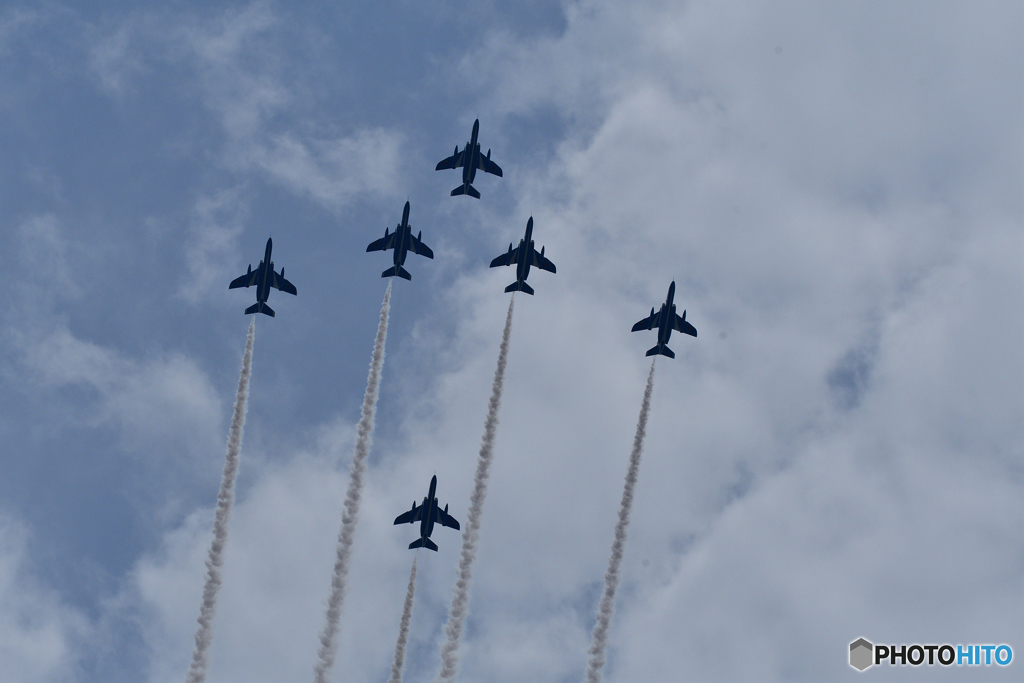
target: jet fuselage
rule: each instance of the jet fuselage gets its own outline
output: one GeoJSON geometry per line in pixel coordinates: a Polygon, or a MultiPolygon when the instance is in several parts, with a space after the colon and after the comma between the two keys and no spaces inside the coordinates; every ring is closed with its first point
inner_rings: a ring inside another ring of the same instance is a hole
{"type": "Polygon", "coordinates": [[[474,181],[477,168],[479,165],[479,160],[480,146],[478,142],[479,120],[474,121],[470,141],[466,143],[465,152],[465,158],[463,166],[463,182],[464,186],[468,186],[474,181]]]}
{"type": "Polygon", "coordinates": [[[666,303],[662,305],[658,338],[658,344],[667,344],[670,339],[676,314],[676,306],[674,303],[674,296],[675,284],[674,280],[670,285],[667,296],[666,303]]]}
{"type": "Polygon", "coordinates": [[[524,238],[522,238],[520,244],[519,259],[517,265],[517,280],[524,281],[527,279],[534,257],[535,244],[532,238],[533,222],[532,216],[528,221],[524,238]]]}
{"type": "Polygon", "coordinates": [[[393,256],[393,262],[395,266],[400,266],[404,265],[411,243],[411,227],[409,224],[410,202],[406,201],[404,208],[401,223],[396,227],[395,246],[393,256]]]}
{"type": "Polygon", "coordinates": [[[437,504],[437,498],[435,497],[436,483],[436,474],[432,478],[427,496],[423,500],[423,513],[421,521],[420,532],[421,538],[429,538],[432,532],[436,516],[437,504]]]}
{"type": "Polygon", "coordinates": [[[272,238],[268,238],[266,246],[264,259],[259,264],[257,273],[256,292],[257,303],[260,304],[266,303],[270,294],[272,278],[268,277],[268,272],[273,272],[273,263],[271,259],[272,249],[272,238]]]}

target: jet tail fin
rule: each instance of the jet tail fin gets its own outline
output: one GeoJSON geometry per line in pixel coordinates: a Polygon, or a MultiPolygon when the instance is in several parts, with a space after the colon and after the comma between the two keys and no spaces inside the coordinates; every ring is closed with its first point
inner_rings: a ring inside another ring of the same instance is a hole
{"type": "Polygon", "coordinates": [[[245,310],[245,314],[263,313],[271,317],[275,317],[275,312],[264,302],[258,302],[245,310]]]}
{"type": "Polygon", "coordinates": [[[455,196],[467,194],[472,197],[480,199],[480,194],[472,185],[466,184],[456,188],[451,191],[450,196],[455,196]]]}
{"type": "Polygon", "coordinates": [[[647,351],[646,356],[663,355],[669,358],[675,358],[674,352],[665,344],[659,344],[647,351]]]}
{"type": "Polygon", "coordinates": [[[409,549],[414,549],[422,547],[425,547],[436,552],[438,550],[438,546],[428,538],[420,538],[413,542],[409,545],[409,549]]]}
{"type": "Polygon", "coordinates": [[[383,278],[397,276],[410,281],[412,280],[411,274],[402,267],[397,265],[384,271],[381,276],[383,278]]]}
{"type": "Polygon", "coordinates": [[[516,281],[505,288],[505,292],[521,291],[534,296],[534,289],[524,281],[516,281]]]}

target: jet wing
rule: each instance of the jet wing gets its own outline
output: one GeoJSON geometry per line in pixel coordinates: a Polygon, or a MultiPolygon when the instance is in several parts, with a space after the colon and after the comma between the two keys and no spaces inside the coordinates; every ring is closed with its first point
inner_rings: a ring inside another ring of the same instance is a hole
{"type": "Polygon", "coordinates": [[[369,244],[366,250],[367,252],[376,251],[382,251],[390,249],[394,247],[395,237],[397,233],[390,233],[383,237],[369,244]]]}
{"type": "Polygon", "coordinates": [[[410,235],[411,239],[411,249],[414,253],[433,259],[433,251],[427,246],[418,238],[416,236],[410,235]]]}
{"type": "Polygon", "coordinates": [[[538,252],[534,251],[533,266],[552,273],[556,273],[556,267],[550,260],[538,252]]]}
{"type": "MultiPolygon", "coordinates": [[[[454,169],[462,167],[465,155],[465,148],[462,152],[458,152],[447,158],[439,162],[434,170],[454,169]]],[[[500,174],[500,168],[499,170],[499,176],[500,174]]]]}
{"type": "Polygon", "coordinates": [[[412,523],[420,520],[422,514],[423,506],[421,505],[414,505],[412,509],[398,516],[394,521],[394,525],[412,523]]]}
{"type": "Polygon", "coordinates": [[[439,518],[437,521],[446,527],[452,528],[456,530],[460,530],[460,524],[455,518],[441,509],[438,509],[439,518]]]}
{"type": "Polygon", "coordinates": [[[675,318],[673,326],[676,331],[696,337],[697,337],[697,331],[691,324],[678,315],[675,315],[675,318]]]}
{"type": "Polygon", "coordinates": [[[276,272],[273,272],[271,286],[279,290],[293,295],[297,295],[297,291],[294,285],[280,274],[276,272]]]}
{"type": "Polygon", "coordinates": [[[480,168],[486,172],[495,175],[499,177],[503,177],[502,169],[494,162],[487,157],[479,154],[480,168]]]}
{"type": "Polygon", "coordinates": [[[649,330],[660,326],[661,310],[644,319],[634,324],[631,331],[649,330]]]}
{"type": "Polygon", "coordinates": [[[233,280],[229,285],[229,289],[252,286],[256,284],[258,269],[256,271],[252,271],[233,280]]]}
{"type": "Polygon", "coordinates": [[[517,262],[518,258],[519,247],[517,247],[509,252],[506,252],[492,260],[490,264],[491,268],[502,266],[508,266],[517,262]]]}

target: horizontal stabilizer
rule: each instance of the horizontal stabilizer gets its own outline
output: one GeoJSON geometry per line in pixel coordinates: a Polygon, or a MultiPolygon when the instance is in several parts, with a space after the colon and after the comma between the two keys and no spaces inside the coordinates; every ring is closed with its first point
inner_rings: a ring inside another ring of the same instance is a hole
{"type": "Polygon", "coordinates": [[[467,194],[472,197],[479,199],[481,194],[471,185],[466,184],[456,188],[451,191],[450,196],[455,196],[467,194]]]}
{"type": "Polygon", "coordinates": [[[420,538],[413,542],[409,545],[409,549],[414,549],[422,547],[425,547],[436,552],[438,550],[438,546],[428,538],[420,538]]]}
{"type": "Polygon", "coordinates": [[[384,271],[381,276],[382,278],[398,276],[407,280],[411,281],[411,274],[402,267],[397,265],[384,271]]]}
{"type": "Polygon", "coordinates": [[[659,344],[647,351],[646,356],[663,355],[669,358],[675,358],[675,354],[667,345],[663,344],[659,344]]]}
{"type": "Polygon", "coordinates": [[[521,291],[534,296],[534,289],[523,280],[518,280],[505,288],[505,292],[521,291]]]}
{"type": "Polygon", "coordinates": [[[263,313],[271,317],[275,317],[275,312],[266,303],[260,302],[256,303],[245,310],[245,314],[263,313]]]}

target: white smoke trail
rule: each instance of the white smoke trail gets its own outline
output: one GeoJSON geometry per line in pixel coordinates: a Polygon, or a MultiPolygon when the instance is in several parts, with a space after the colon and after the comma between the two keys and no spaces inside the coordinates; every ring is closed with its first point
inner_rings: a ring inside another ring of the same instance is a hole
{"type": "Polygon", "coordinates": [[[247,405],[253,353],[255,316],[249,325],[227,445],[213,528],[213,538],[205,565],[207,571],[201,607],[192,660],[186,679],[187,683],[203,683],[206,678],[208,662],[208,651],[212,641],[212,624],[215,612],[217,593],[221,584],[221,568],[223,564],[223,553],[227,539],[227,526],[233,502],[233,489],[238,469],[247,405]]]}
{"type": "Polygon", "coordinates": [[[355,528],[357,521],[367,457],[370,449],[388,325],[389,307],[392,288],[390,282],[383,299],[360,420],[358,425],[349,483],[344,503],[341,528],[339,532],[334,570],[325,618],[326,622],[320,636],[320,646],[318,650],[318,661],[314,668],[314,682],[319,683],[328,683],[336,652],[340,615],[345,592],[355,528]]]}
{"type": "Polygon", "coordinates": [[[615,595],[619,579],[620,567],[623,556],[634,490],[637,481],[652,393],[655,362],[653,359],[644,394],[625,481],[608,567],[605,576],[605,588],[598,609],[596,622],[592,635],[592,642],[588,652],[590,656],[586,673],[586,683],[600,683],[605,662],[605,651],[607,643],[607,634],[614,607],[615,595]]]}
{"type": "Polygon", "coordinates": [[[470,507],[467,516],[467,527],[464,533],[457,578],[445,630],[447,640],[442,649],[442,669],[436,681],[453,680],[457,670],[459,646],[463,624],[467,611],[469,589],[481,521],[482,510],[492,457],[510,338],[514,301],[514,293],[507,313],[485,426],[476,472],[470,507]]]}
{"type": "Polygon", "coordinates": [[[409,579],[400,626],[399,636],[396,644],[395,655],[388,683],[401,683],[406,644],[408,639],[415,588],[417,569],[417,558],[414,557],[409,579]]]}

